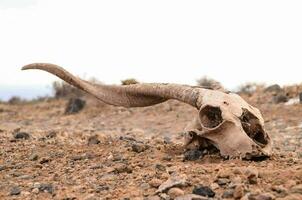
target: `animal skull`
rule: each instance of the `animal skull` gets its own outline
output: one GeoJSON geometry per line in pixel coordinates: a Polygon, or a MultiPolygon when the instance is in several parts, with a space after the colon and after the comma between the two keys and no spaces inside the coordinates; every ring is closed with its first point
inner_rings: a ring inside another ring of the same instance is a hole
{"type": "Polygon", "coordinates": [[[236,157],[240,157],[249,159],[253,157],[264,156],[269,156],[271,153],[271,139],[264,129],[264,121],[259,110],[253,107],[236,94],[226,92],[217,90],[175,84],[159,84],[153,83],[136,84],[124,86],[107,85],[90,83],[74,76],[62,68],[56,65],[45,63],[35,63],[23,67],[22,70],[33,69],[38,69],[46,71],[55,75],[72,85],[91,94],[100,100],[104,102],[112,105],[128,107],[138,107],[149,106],[163,102],[169,99],[175,99],[191,105],[199,110],[199,114],[191,124],[187,127],[186,144],[186,148],[205,148],[212,144],[219,149],[222,156],[236,157]]]}
{"type": "Polygon", "coordinates": [[[259,110],[256,108],[250,105],[238,95],[233,93],[227,93],[218,91],[208,90],[200,98],[198,103],[200,104],[199,115],[186,129],[187,130],[185,139],[185,143],[188,148],[205,148],[213,144],[218,150],[219,148],[221,156],[238,157],[250,159],[253,157],[270,156],[271,152],[271,139],[264,129],[264,121],[259,110]]]}

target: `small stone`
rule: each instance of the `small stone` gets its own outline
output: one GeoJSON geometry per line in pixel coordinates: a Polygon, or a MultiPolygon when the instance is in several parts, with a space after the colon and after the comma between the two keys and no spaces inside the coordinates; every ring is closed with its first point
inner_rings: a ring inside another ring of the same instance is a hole
{"type": "Polygon", "coordinates": [[[224,190],[222,197],[223,198],[232,198],[234,193],[234,190],[233,189],[229,189],[225,191],[224,190]]]}
{"type": "Polygon", "coordinates": [[[291,193],[297,193],[302,194],[302,184],[298,184],[300,185],[293,186],[290,190],[291,193]]]}
{"type": "Polygon", "coordinates": [[[25,132],[15,132],[13,133],[14,139],[21,139],[28,140],[30,137],[31,136],[27,133],[25,132]]]}
{"type": "Polygon", "coordinates": [[[178,188],[172,188],[168,191],[168,196],[169,194],[170,198],[175,199],[176,197],[184,195],[184,191],[178,188]]]}
{"type": "Polygon", "coordinates": [[[275,199],[275,196],[269,193],[261,193],[263,194],[253,195],[249,195],[248,199],[251,200],[271,200],[275,199]]]}
{"type": "Polygon", "coordinates": [[[46,136],[47,139],[54,138],[58,135],[57,134],[55,131],[50,131],[52,132],[49,132],[46,136]]]}
{"type": "Polygon", "coordinates": [[[39,189],[38,187],[39,191],[43,192],[47,192],[51,194],[53,193],[54,189],[53,190],[53,185],[51,184],[46,183],[42,183],[41,185],[40,183],[39,189]]]}
{"type": "Polygon", "coordinates": [[[35,194],[38,194],[39,193],[39,189],[37,188],[35,188],[31,191],[35,194]]]}
{"type": "Polygon", "coordinates": [[[212,190],[215,190],[219,188],[219,185],[216,183],[212,183],[210,186],[212,190]]]}
{"type": "Polygon", "coordinates": [[[213,197],[215,196],[215,192],[212,189],[207,186],[197,185],[199,186],[195,186],[192,192],[194,194],[207,197],[213,197]]]}
{"type": "Polygon", "coordinates": [[[70,98],[66,106],[65,113],[66,114],[73,114],[77,113],[82,110],[85,106],[86,105],[86,101],[83,100],[78,98],[70,98]]]}
{"type": "Polygon", "coordinates": [[[133,143],[131,147],[133,149],[131,150],[137,153],[140,153],[146,150],[147,148],[145,144],[139,143],[133,143]]]}
{"type": "Polygon", "coordinates": [[[11,197],[12,196],[15,195],[19,195],[21,193],[21,189],[17,186],[16,186],[12,187],[12,188],[10,192],[11,197]]]}
{"type": "Polygon", "coordinates": [[[257,184],[258,174],[258,170],[254,168],[249,167],[249,168],[246,169],[245,174],[246,175],[248,180],[250,184],[257,184]]]}
{"type": "Polygon", "coordinates": [[[147,197],[147,200],[160,200],[162,199],[158,196],[151,196],[147,197]]]}
{"type": "Polygon", "coordinates": [[[300,92],[299,95],[299,100],[301,104],[302,102],[302,92],[300,92]]]}
{"type": "Polygon", "coordinates": [[[225,178],[220,178],[216,180],[218,181],[217,182],[219,186],[223,186],[226,185],[231,182],[229,179],[225,178]]]}
{"type": "Polygon", "coordinates": [[[173,174],[168,180],[161,184],[156,192],[157,193],[161,193],[166,191],[173,187],[182,187],[187,185],[187,179],[186,175],[181,175],[173,174]]]}
{"type": "Polygon", "coordinates": [[[157,188],[161,185],[163,181],[159,179],[155,178],[153,178],[149,183],[150,186],[156,188],[157,188]]]}
{"type": "Polygon", "coordinates": [[[0,165],[0,171],[5,170],[7,167],[4,165],[0,165]]]}
{"type": "Polygon", "coordinates": [[[92,136],[88,138],[88,145],[95,145],[100,143],[100,139],[99,141],[98,136],[94,135],[96,136],[92,136]]]}
{"type": "Polygon", "coordinates": [[[50,162],[51,160],[51,159],[47,157],[42,157],[44,158],[40,158],[42,159],[38,162],[41,164],[45,164],[50,162]]]}
{"type": "Polygon", "coordinates": [[[166,167],[163,165],[158,163],[158,164],[155,165],[155,168],[160,171],[166,171],[166,167]]]}
{"type": "Polygon", "coordinates": [[[235,187],[234,191],[233,196],[235,199],[239,199],[244,196],[244,187],[242,185],[239,185],[235,186],[235,187]]]}
{"type": "Polygon", "coordinates": [[[217,177],[220,178],[230,178],[231,174],[229,171],[225,170],[220,170],[218,173],[217,177]]]}
{"type": "Polygon", "coordinates": [[[115,172],[118,173],[132,173],[133,170],[131,166],[124,164],[118,164],[114,169],[115,172]]]}
{"type": "Polygon", "coordinates": [[[193,161],[201,158],[203,154],[202,151],[198,150],[189,150],[185,152],[184,155],[184,161],[193,161]]]}
{"type": "Polygon", "coordinates": [[[203,196],[192,194],[188,194],[186,195],[180,196],[174,199],[177,200],[208,200],[208,198],[203,196]]]}
{"type": "Polygon", "coordinates": [[[29,156],[29,160],[34,161],[38,160],[38,156],[39,158],[38,154],[34,153],[33,153],[29,156]]]}

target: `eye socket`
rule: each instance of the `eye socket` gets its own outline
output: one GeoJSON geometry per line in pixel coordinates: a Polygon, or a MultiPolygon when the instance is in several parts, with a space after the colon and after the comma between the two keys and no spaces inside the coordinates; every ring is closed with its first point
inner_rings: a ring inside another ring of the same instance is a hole
{"type": "Polygon", "coordinates": [[[213,106],[207,105],[200,110],[199,115],[200,121],[202,125],[203,126],[207,128],[214,128],[221,124],[223,120],[222,115],[221,109],[219,107],[215,107],[213,106]]]}
{"type": "Polygon", "coordinates": [[[249,111],[247,109],[243,109],[243,112],[240,118],[242,126],[247,135],[255,142],[259,145],[263,147],[268,144],[268,139],[261,125],[260,124],[259,119],[249,111]]]}

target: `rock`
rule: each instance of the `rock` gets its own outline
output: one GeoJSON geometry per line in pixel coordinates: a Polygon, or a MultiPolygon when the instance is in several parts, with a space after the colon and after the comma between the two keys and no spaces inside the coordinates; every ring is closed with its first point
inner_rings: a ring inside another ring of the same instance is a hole
{"type": "Polygon", "coordinates": [[[14,132],[13,135],[14,139],[22,139],[27,140],[31,137],[30,136],[29,134],[25,132],[21,132],[17,131],[18,132],[14,132]]]}
{"type": "Polygon", "coordinates": [[[47,192],[51,194],[54,192],[54,189],[52,184],[42,183],[39,188],[39,191],[43,192],[47,192]]]}
{"type": "Polygon", "coordinates": [[[215,196],[215,192],[209,187],[208,186],[198,185],[199,186],[195,186],[192,192],[194,194],[207,197],[213,197],[215,196]]]}
{"type": "Polygon", "coordinates": [[[166,167],[163,165],[159,163],[155,165],[155,168],[160,171],[166,171],[166,167]]]}
{"type": "Polygon", "coordinates": [[[244,189],[243,185],[236,185],[234,191],[233,196],[235,199],[239,199],[244,196],[244,189]]]}
{"type": "Polygon", "coordinates": [[[52,131],[48,133],[45,137],[48,139],[55,138],[57,135],[58,134],[54,131],[52,131]]]}
{"type": "Polygon", "coordinates": [[[277,84],[273,84],[275,85],[268,86],[267,89],[266,87],[264,91],[267,92],[271,92],[278,93],[283,91],[283,89],[277,84]]]}
{"type": "Polygon", "coordinates": [[[146,198],[148,199],[146,200],[160,200],[162,199],[158,196],[151,196],[146,198]]]}
{"type": "Polygon", "coordinates": [[[231,182],[228,178],[218,178],[217,180],[217,184],[220,186],[222,186],[226,185],[231,182]]]}
{"type": "Polygon", "coordinates": [[[100,143],[100,140],[99,140],[97,135],[95,135],[88,138],[88,145],[95,145],[100,143]]]}
{"type": "Polygon", "coordinates": [[[291,195],[287,195],[284,199],[283,197],[282,200],[301,200],[302,199],[302,195],[298,194],[289,194],[291,195]]]}
{"type": "Polygon", "coordinates": [[[166,191],[173,187],[179,187],[186,186],[187,184],[187,179],[185,175],[181,175],[173,174],[168,180],[161,184],[156,192],[157,193],[161,193],[166,191]]]}
{"type": "Polygon", "coordinates": [[[0,171],[2,171],[6,169],[7,167],[4,165],[0,165],[0,171]]]}
{"type": "Polygon", "coordinates": [[[171,188],[170,190],[169,188],[168,195],[171,197],[169,198],[175,199],[176,197],[184,195],[184,191],[178,188],[171,188]]]}
{"type": "Polygon", "coordinates": [[[302,92],[300,92],[299,95],[299,100],[301,104],[302,102],[302,92]]]}
{"type": "Polygon", "coordinates": [[[131,166],[124,164],[118,164],[116,167],[115,165],[114,172],[119,173],[129,173],[127,174],[132,173],[133,170],[131,166]]]}
{"type": "Polygon", "coordinates": [[[251,200],[271,200],[275,199],[275,196],[269,193],[261,193],[263,194],[253,195],[249,195],[248,199],[251,200]]]}
{"type": "Polygon", "coordinates": [[[234,189],[229,189],[225,191],[224,190],[222,197],[223,198],[232,198],[234,193],[234,189]]]}
{"type": "Polygon", "coordinates": [[[300,185],[293,186],[290,190],[291,193],[295,193],[302,194],[302,184],[298,184],[300,185]]]}
{"type": "Polygon", "coordinates": [[[198,150],[189,150],[185,152],[184,155],[184,161],[193,161],[201,158],[203,154],[202,151],[198,150]]]}
{"type": "Polygon", "coordinates": [[[29,156],[29,160],[34,161],[38,160],[39,156],[35,153],[33,153],[29,156]]]}
{"type": "Polygon", "coordinates": [[[141,143],[133,143],[131,147],[133,149],[131,150],[137,153],[140,153],[146,150],[147,148],[147,146],[145,144],[141,143]]]}
{"type": "Polygon", "coordinates": [[[19,195],[21,193],[21,189],[17,186],[15,186],[11,188],[10,194],[11,196],[15,195],[19,195]]]}
{"type": "Polygon", "coordinates": [[[73,114],[77,113],[82,110],[85,106],[86,105],[86,101],[83,100],[78,98],[70,98],[66,106],[65,113],[66,114],[73,114]]]}
{"type": "Polygon", "coordinates": [[[259,174],[257,169],[249,167],[248,167],[245,172],[245,174],[247,178],[249,183],[252,184],[257,184],[258,174],[259,174]]]}
{"type": "Polygon", "coordinates": [[[35,194],[38,194],[39,193],[39,189],[37,188],[35,188],[31,191],[35,194]]]}
{"type": "Polygon", "coordinates": [[[52,160],[48,157],[45,157],[41,158],[42,159],[38,162],[41,164],[45,164],[50,162],[52,160]]]}
{"type": "Polygon", "coordinates": [[[150,186],[156,188],[157,188],[162,184],[162,180],[155,178],[153,178],[149,183],[150,186]]]}
{"type": "Polygon", "coordinates": [[[219,188],[219,185],[216,183],[212,183],[210,186],[212,190],[215,190],[219,188]]]}
{"type": "Polygon", "coordinates": [[[227,170],[220,170],[218,173],[217,177],[220,178],[225,178],[229,179],[231,175],[231,172],[227,170]]]}
{"type": "Polygon", "coordinates": [[[174,199],[177,200],[209,200],[207,199],[209,198],[198,195],[192,194],[188,194],[186,195],[180,196],[174,199]]]}
{"type": "Polygon", "coordinates": [[[273,102],[277,104],[279,103],[283,103],[288,102],[289,98],[285,95],[283,94],[279,94],[273,97],[273,102]]]}

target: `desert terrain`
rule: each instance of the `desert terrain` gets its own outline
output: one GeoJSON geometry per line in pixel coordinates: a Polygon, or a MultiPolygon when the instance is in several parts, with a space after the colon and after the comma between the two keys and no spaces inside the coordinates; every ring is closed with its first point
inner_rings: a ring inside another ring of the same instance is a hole
{"type": "Polygon", "coordinates": [[[302,105],[298,99],[301,87],[294,86],[286,88],[256,91],[250,94],[241,94],[250,104],[259,108],[265,119],[265,128],[272,138],[274,154],[269,158],[260,160],[223,159],[218,152],[203,151],[186,153],[183,147],[183,128],[190,122],[197,111],[190,106],[173,100],[151,107],[129,109],[107,105],[97,101],[91,97],[84,97],[86,102],[84,107],[80,112],[72,114],[65,114],[68,98],[47,98],[36,101],[16,103],[1,102],[0,108],[0,199],[51,199],[70,200],[83,199],[87,200],[102,199],[144,199],[148,200],[171,199],[231,199],[264,200],[277,199],[298,200],[302,198],[302,105]],[[285,101],[282,95],[286,96],[285,101]]]}

